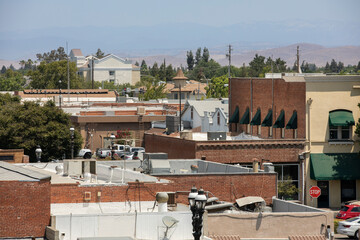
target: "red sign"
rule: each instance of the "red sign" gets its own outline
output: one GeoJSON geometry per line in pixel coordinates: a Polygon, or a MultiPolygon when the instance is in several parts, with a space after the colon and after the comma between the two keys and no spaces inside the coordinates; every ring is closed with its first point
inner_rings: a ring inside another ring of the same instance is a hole
{"type": "Polygon", "coordinates": [[[321,194],[321,189],[319,187],[315,186],[314,186],[310,188],[309,192],[311,197],[316,198],[318,198],[321,194]]]}

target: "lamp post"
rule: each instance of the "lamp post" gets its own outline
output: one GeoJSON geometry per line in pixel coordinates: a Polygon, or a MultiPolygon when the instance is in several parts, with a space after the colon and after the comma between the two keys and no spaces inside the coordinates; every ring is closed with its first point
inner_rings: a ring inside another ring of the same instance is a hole
{"type": "Polygon", "coordinates": [[[74,127],[70,127],[71,139],[71,159],[75,158],[74,157],[74,129],[75,131],[74,127]]]}
{"type": "Polygon", "coordinates": [[[62,99],[61,92],[61,82],[63,81],[59,80],[59,106],[61,110],[61,97],[62,99]]]}
{"type": "Polygon", "coordinates": [[[41,158],[42,150],[38,144],[37,147],[35,151],[36,156],[37,160],[37,162],[41,162],[41,158]]]}
{"type": "Polygon", "coordinates": [[[192,210],[192,215],[193,235],[195,240],[200,240],[201,232],[202,230],[203,214],[205,210],[205,206],[207,201],[207,198],[202,187],[198,192],[195,186],[193,186],[189,195],[188,198],[191,212],[192,210]]]}
{"type": "Polygon", "coordinates": [[[114,160],[115,160],[114,157],[114,151],[115,153],[114,146],[114,142],[115,136],[112,132],[110,137],[111,141],[111,159],[114,160]]]}

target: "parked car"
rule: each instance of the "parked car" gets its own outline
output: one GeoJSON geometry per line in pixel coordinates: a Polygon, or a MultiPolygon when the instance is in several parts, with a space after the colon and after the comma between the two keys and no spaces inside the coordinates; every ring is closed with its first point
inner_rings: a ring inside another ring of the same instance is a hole
{"type": "Polygon", "coordinates": [[[141,147],[131,147],[130,150],[130,152],[145,152],[145,148],[141,147]]]}
{"type": "Polygon", "coordinates": [[[346,205],[342,208],[341,209],[337,215],[336,218],[340,219],[344,219],[344,220],[355,217],[360,216],[360,205],[354,204],[350,205],[346,205]]]}
{"type": "Polygon", "coordinates": [[[145,152],[145,149],[141,147],[134,147],[130,149],[131,151],[131,152],[124,155],[123,159],[128,160],[138,160],[139,158],[139,152],[145,152]]]}
{"type": "Polygon", "coordinates": [[[78,157],[81,157],[85,159],[90,159],[92,157],[92,153],[90,149],[81,149],[78,154],[78,157]]]}
{"type": "Polygon", "coordinates": [[[111,150],[106,148],[99,148],[98,150],[97,148],[96,155],[97,157],[101,158],[105,158],[109,156],[111,156],[111,150]]]}
{"type": "Polygon", "coordinates": [[[360,217],[354,217],[338,223],[337,232],[337,233],[347,235],[347,236],[352,238],[353,236],[355,239],[359,239],[360,218],[360,217]]]}

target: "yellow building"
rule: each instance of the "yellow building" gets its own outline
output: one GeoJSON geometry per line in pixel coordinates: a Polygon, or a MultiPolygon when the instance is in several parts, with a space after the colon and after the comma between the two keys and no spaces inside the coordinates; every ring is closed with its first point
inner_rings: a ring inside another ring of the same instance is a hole
{"type": "Polygon", "coordinates": [[[360,76],[314,76],[304,77],[306,82],[306,128],[307,150],[299,157],[304,158],[306,171],[305,181],[305,185],[302,190],[305,198],[305,203],[310,206],[328,208],[337,208],[341,206],[341,203],[349,200],[360,199],[360,139],[355,133],[355,127],[359,120],[360,116],[360,110],[358,106],[360,102],[360,76]],[[309,189],[313,186],[318,186],[321,190],[321,194],[319,198],[312,198],[309,193],[309,189]]]}

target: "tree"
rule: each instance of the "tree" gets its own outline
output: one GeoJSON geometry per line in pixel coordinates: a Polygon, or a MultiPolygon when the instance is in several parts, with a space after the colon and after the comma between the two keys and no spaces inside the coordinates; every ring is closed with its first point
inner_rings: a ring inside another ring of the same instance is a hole
{"type": "MultiPolygon", "coordinates": [[[[45,61],[41,62],[39,66],[34,70],[30,70],[27,74],[32,80],[30,84],[31,87],[37,89],[50,89],[59,88],[59,80],[61,80],[62,84],[61,88],[67,88],[67,63],[66,59],[61,61],[57,61],[49,63],[45,63],[45,61]]],[[[69,66],[70,88],[81,88],[83,84],[83,80],[78,76],[77,72],[76,63],[70,61],[69,66]]]]}
{"type": "Polygon", "coordinates": [[[137,60],[134,65],[136,66],[140,66],[137,60]]]}
{"type": "Polygon", "coordinates": [[[259,77],[261,73],[262,73],[265,66],[265,58],[264,56],[260,56],[257,54],[255,54],[255,56],[253,60],[249,63],[250,67],[250,76],[253,77],[259,77]]]}
{"type": "Polygon", "coordinates": [[[157,63],[156,61],[153,65],[153,66],[150,70],[150,75],[157,79],[159,79],[159,68],[157,63]]]}
{"type": "Polygon", "coordinates": [[[221,65],[214,60],[212,59],[211,58],[208,62],[202,61],[201,61],[197,64],[193,70],[188,72],[187,75],[188,78],[198,80],[198,81],[212,78],[217,75],[216,74],[216,73],[221,67],[221,65]]]}
{"type": "Polygon", "coordinates": [[[227,84],[228,84],[228,79],[227,75],[224,75],[220,77],[216,77],[212,79],[208,87],[205,87],[206,93],[207,98],[213,98],[228,97],[228,86],[224,85],[227,84]]]}
{"type": "Polygon", "coordinates": [[[140,94],[138,98],[145,101],[149,101],[151,99],[156,99],[165,98],[166,96],[166,91],[165,93],[166,88],[166,84],[165,83],[159,84],[159,81],[157,80],[148,80],[146,84],[146,91],[144,94],[140,94]]]}
{"type": "Polygon", "coordinates": [[[141,70],[140,71],[142,75],[148,75],[149,73],[147,65],[145,61],[146,60],[142,60],[141,66],[141,70]]]}
{"type": "Polygon", "coordinates": [[[202,60],[206,62],[208,62],[210,57],[210,55],[209,50],[205,47],[204,46],[202,60]]]}
{"type": "Polygon", "coordinates": [[[21,74],[10,69],[7,69],[5,73],[6,74],[1,75],[0,78],[0,91],[17,91],[22,90],[25,83],[25,80],[21,74]]]}
{"type": "Polygon", "coordinates": [[[167,83],[168,81],[172,81],[173,76],[174,77],[176,73],[173,68],[171,64],[167,66],[166,69],[166,79],[167,83]]]}
{"type": "Polygon", "coordinates": [[[101,50],[99,47],[96,53],[96,58],[100,59],[104,57],[105,55],[105,53],[101,51],[101,50]]]}
{"type": "Polygon", "coordinates": [[[333,58],[330,64],[330,72],[334,73],[338,72],[338,67],[337,63],[333,58]]]}
{"type": "MultiPolygon", "coordinates": [[[[14,149],[23,148],[25,154],[30,156],[30,161],[35,161],[35,150],[37,145],[40,145],[42,151],[42,160],[47,161],[54,159],[59,159],[66,155],[70,158],[71,146],[71,134],[69,129],[71,128],[70,116],[55,106],[54,102],[50,101],[44,104],[43,106],[35,102],[27,102],[21,103],[19,98],[10,96],[9,94],[0,94],[0,147],[7,149],[14,149]]],[[[81,146],[82,140],[79,132],[75,130],[74,141],[74,151],[78,152],[81,146]]]]}
{"type": "Polygon", "coordinates": [[[188,69],[189,71],[193,70],[193,69],[195,62],[193,54],[191,50],[187,52],[187,61],[188,69]]]}
{"type": "Polygon", "coordinates": [[[328,62],[327,61],[324,71],[324,73],[326,73],[330,72],[330,66],[328,62]]]}
{"type": "Polygon", "coordinates": [[[63,47],[60,47],[56,50],[52,50],[49,52],[41,54],[41,53],[36,54],[36,56],[39,61],[40,62],[44,61],[47,63],[53,62],[56,61],[67,60],[67,55],[65,52],[63,47]]]}
{"type": "Polygon", "coordinates": [[[344,62],[343,64],[340,60],[338,63],[338,67],[337,72],[340,72],[344,70],[344,62]]]}
{"type": "Polygon", "coordinates": [[[26,61],[24,60],[22,60],[19,62],[21,69],[23,69],[26,63],[26,61]]]}
{"type": "Polygon", "coordinates": [[[9,68],[14,71],[16,70],[12,64],[11,64],[9,68]]]}
{"type": "Polygon", "coordinates": [[[359,60],[358,64],[355,69],[355,72],[359,72],[360,70],[360,62],[359,60]]]}
{"type": "Polygon", "coordinates": [[[201,48],[199,47],[196,52],[195,59],[195,63],[196,65],[200,63],[201,59],[201,48]]]}
{"type": "Polygon", "coordinates": [[[7,69],[6,68],[3,64],[1,71],[1,74],[5,74],[7,69]]]}
{"type": "Polygon", "coordinates": [[[284,179],[285,177],[284,181],[279,181],[278,184],[278,194],[280,199],[284,199],[289,200],[294,199],[294,197],[299,191],[299,190],[292,182],[292,180],[290,176],[285,176],[284,179]]]}
{"type": "MultiPolygon", "coordinates": [[[[355,132],[358,136],[359,138],[360,136],[360,119],[359,117],[357,124],[356,122],[356,127],[355,132]]],[[[360,107],[360,102],[358,105],[359,109],[360,107]]]]}

